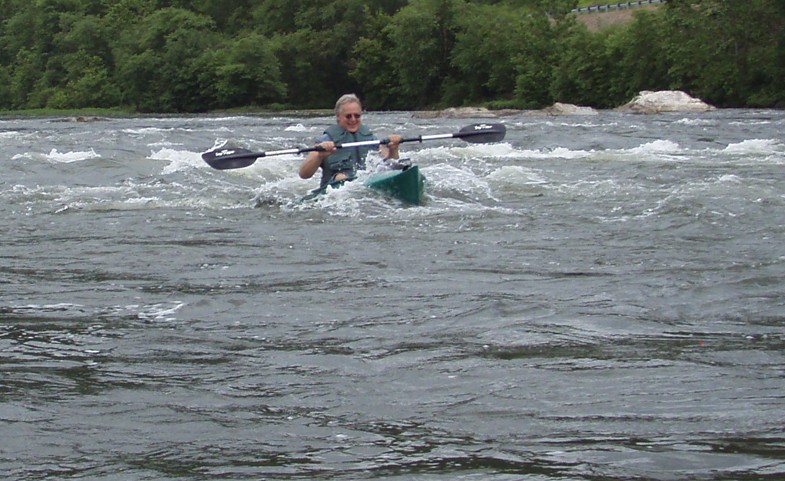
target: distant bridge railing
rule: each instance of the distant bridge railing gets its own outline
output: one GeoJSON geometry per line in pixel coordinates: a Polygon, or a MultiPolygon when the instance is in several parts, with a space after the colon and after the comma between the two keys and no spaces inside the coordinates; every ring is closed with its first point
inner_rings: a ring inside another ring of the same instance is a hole
{"type": "Polygon", "coordinates": [[[594,5],[586,7],[580,7],[572,10],[571,13],[582,13],[603,12],[607,12],[612,10],[616,10],[639,7],[649,5],[666,3],[666,0],[640,0],[638,1],[632,1],[601,5],[594,5]]]}

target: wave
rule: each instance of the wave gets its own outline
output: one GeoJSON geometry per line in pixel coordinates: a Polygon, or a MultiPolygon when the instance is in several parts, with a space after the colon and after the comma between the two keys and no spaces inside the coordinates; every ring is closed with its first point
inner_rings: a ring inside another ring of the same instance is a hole
{"type": "Polygon", "coordinates": [[[172,322],[177,321],[176,313],[187,304],[181,301],[169,301],[164,303],[119,305],[94,307],[76,303],[29,304],[0,306],[3,311],[4,315],[11,316],[21,320],[30,319],[37,322],[42,319],[67,321],[69,320],[87,318],[111,320],[120,319],[127,319],[135,322],[139,320],[146,322],[172,322]]]}
{"type": "Polygon", "coordinates": [[[711,119],[699,118],[682,118],[673,122],[678,125],[695,126],[711,126],[716,125],[716,121],[711,119]]]}
{"type": "Polygon", "coordinates": [[[4,131],[0,132],[0,140],[6,140],[17,141],[15,140],[34,138],[36,134],[28,132],[22,132],[15,130],[8,131],[4,131]]]}
{"type": "Polygon", "coordinates": [[[30,159],[32,160],[41,159],[57,163],[63,163],[65,164],[98,158],[102,157],[91,147],[88,151],[78,151],[60,152],[56,149],[52,149],[48,154],[43,154],[32,152],[28,152],[12,156],[12,160],[30,159]]]}
{"type": "Polygon", "coordinates": [[[491,173],[488,177],[489,180],[504,184],[527,185],[539,185],[546,184],[548,181],[542,172],[519,166],[504,166],[491,173]]]}
{"type": "Polygon", "coordinates": [[[774,139],[750,139],[735,143],[729,144],[723,151],[723,153],[732,154],[740,154],[751,155],[764,154],[781,153],[785,152],[785,144],[778,140],[774,139]]]}
{"type": "Polygon", "coordinates": [[[201,158],[201,153],[193,152],[186,150],[180,150],[169,148],[163,148],[151,153],[147,158],[151,160],[161,160],[170,162],[163,169],[162,174],[166,175],[185,170],[197,168],[209,168],[205,162],[201,158]]]}
{"type": "Polygon", "coordinates": [[[628,149],[627,152],[634,154],[673,154],[680,153],[684,151],[676,142],[669,140],[656,140],[651,142],[645,143],[636,148],[628,149]]]}
{"type": "Polygon", "coordinates": [[[307,127],[301,123],[296,124],[288,126],[282,130],[286,132],[311,132],[315,130],[313,127],[307,127]]]}

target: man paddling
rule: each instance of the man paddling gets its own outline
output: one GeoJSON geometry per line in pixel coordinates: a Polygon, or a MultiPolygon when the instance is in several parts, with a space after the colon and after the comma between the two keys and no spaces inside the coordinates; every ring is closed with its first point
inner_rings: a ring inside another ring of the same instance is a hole
{"type": "MultiPolygon", "coordinates": [[[[365,168],[365,158],[372,147],[368,146],[345,148],[336,148],[336,144],[374,140],[376,139],[372,132],[361,122],[362,112],[362,106],[358,97],[353,94],[345,94],[338,99],[335,106],[336,125],[330,127],[317,140],[316,146],[323,150],[309,152],[299,170],[299,176],[304,179],[310,179],[321,166],[322,172],[320,189],[324,189],[329,184],[355,178],[357,170],[365,168]]],[[[386,145],[380,143],[379,148],[385,159],[399,159],[398,149],[402,137],[396,134],[388,136],[386,145]]]]}

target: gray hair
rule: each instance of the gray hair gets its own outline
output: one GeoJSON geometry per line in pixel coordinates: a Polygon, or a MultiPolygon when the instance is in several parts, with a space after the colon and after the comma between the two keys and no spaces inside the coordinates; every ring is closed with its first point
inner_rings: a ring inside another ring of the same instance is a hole
{"type": "Polygon", "coordinates": [[[355,94],[351,93],[352,94],[345,94],[340,97],[337,101],[335,105],[335,114],[339,114],[342,106],[348,103],[358,103],[362,109],[362,105],[359,99],[355,94]]]}

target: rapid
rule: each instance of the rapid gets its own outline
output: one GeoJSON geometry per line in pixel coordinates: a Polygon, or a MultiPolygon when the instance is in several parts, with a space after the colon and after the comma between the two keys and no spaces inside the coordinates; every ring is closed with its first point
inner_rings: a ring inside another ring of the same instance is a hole
{"type": "Polygon", "coordinates": [[[199,154],[225,141],[260,151],[307,146],[334,120],[328,116],[261,115],[128,117],[79,122],[56,118],[0,118],[0,472],[8,480],[632,480],[773,480],[785,477],[785,138],[785,111],[720,110],[701,114],[638,115],[604,111],[595,116],[512,115],[498,118],[421,118],[409,112],[369,113],[363,119],[377,134],[400,133],[406,136],[455,132],[470,123],[501,122],[508,128],[503,143],[471,144],[456,139],[402,144],[401,153],[419,165],[427,180],[427,202],[421,207],[405,207],[354,182],[311,202],[299,202],[319,181],[296,176],[302,155],[261,158],[248,168],[217,172],[202,161],[199,154]]]}

